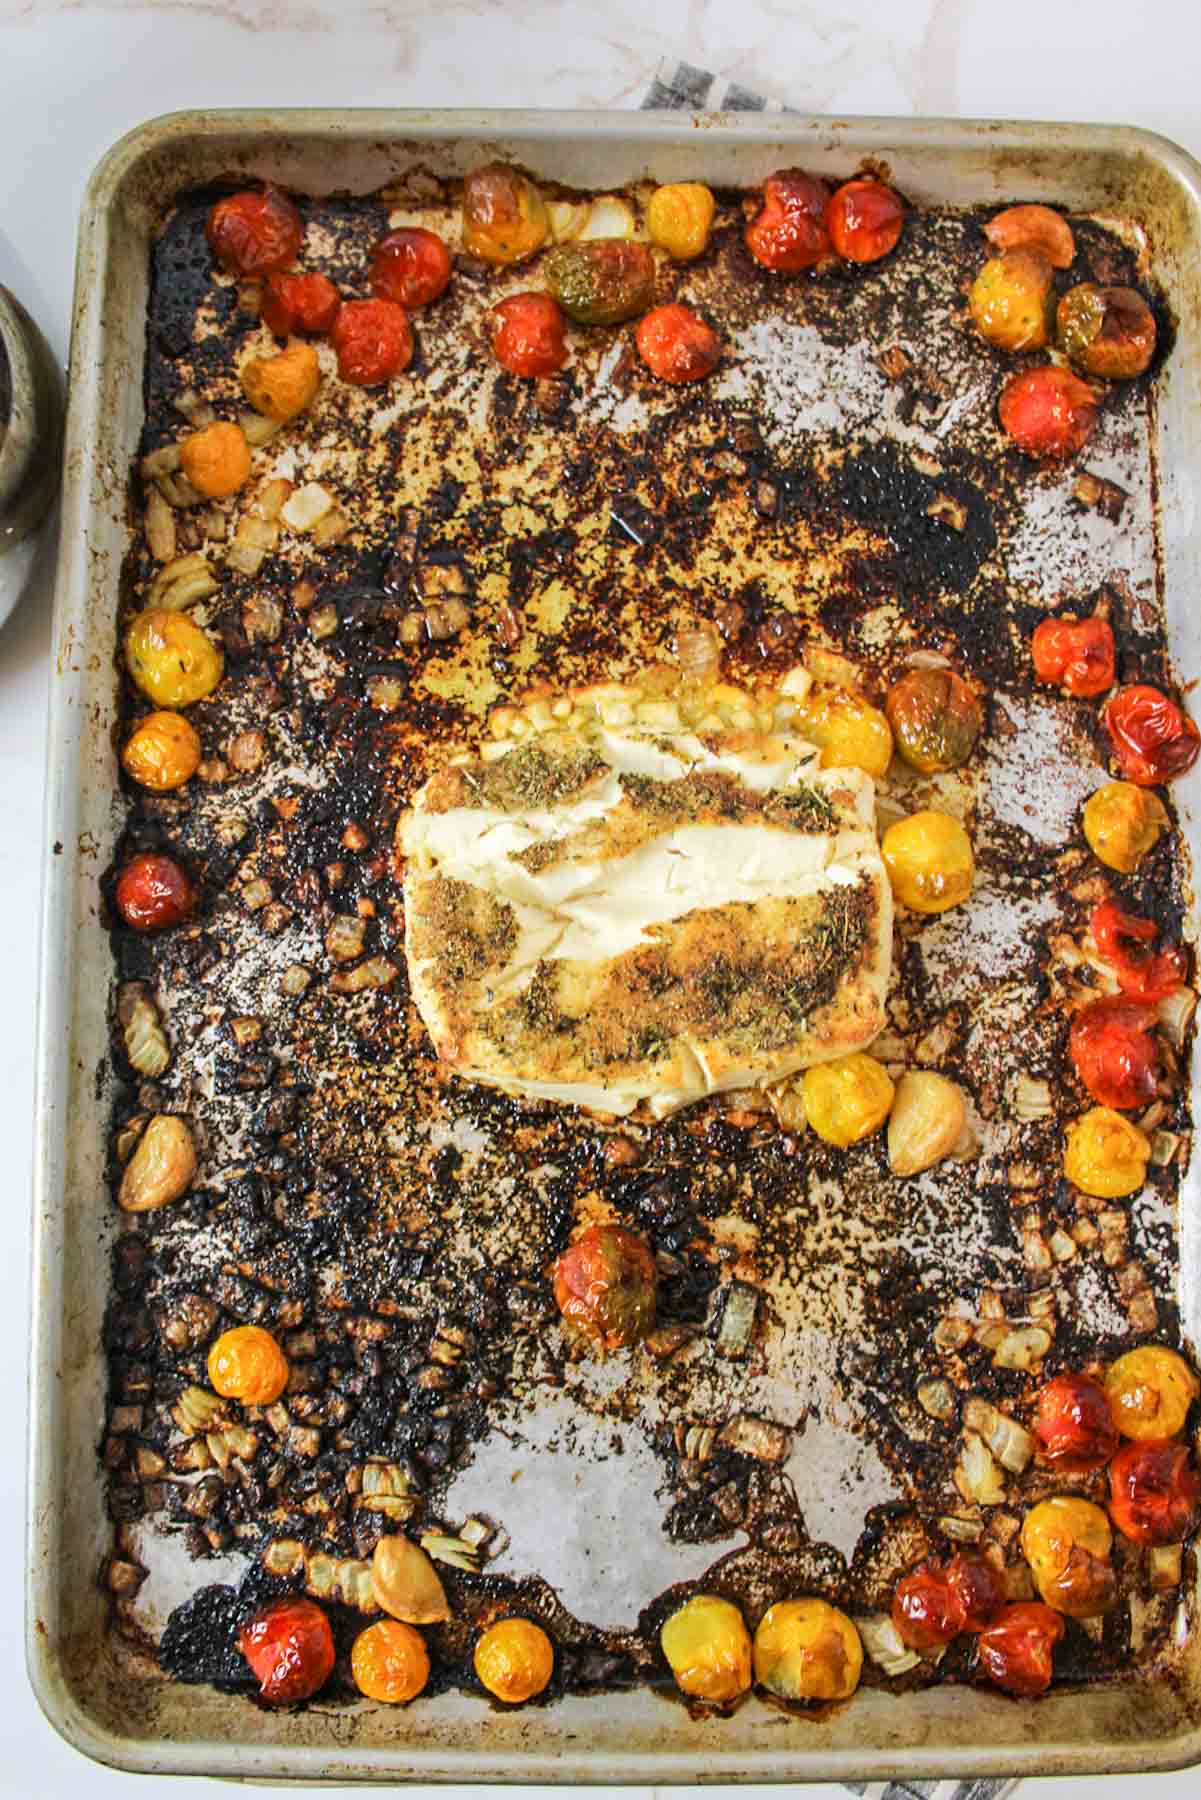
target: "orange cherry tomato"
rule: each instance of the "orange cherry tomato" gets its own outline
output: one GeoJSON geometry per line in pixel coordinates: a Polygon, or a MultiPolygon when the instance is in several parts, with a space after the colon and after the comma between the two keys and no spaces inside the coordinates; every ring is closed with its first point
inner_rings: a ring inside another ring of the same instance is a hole
{"type": "Polygon", "coordinates": [[[829,254],[830,246],[825,220],[829,191],[827,184],[796,169],[778,171],[765,180],[763,207],[746,229],[745,241],[751,256],[764,267],[778,273],[797,273],[814,266],[829,254]]]}
{"type": "Polygon", "coordinates": [[[1035,674],[1039,680],[1061,688],[1073,697],[1086,698],[1096,697],[1112,686],[1115,677],[1116,653],[1114,634],[1108,621],[1095,617],[1080,619],[1071,614],[1040,622],[1033,635],[1032,652],[1035,674]]]}
{"type": "Polygon", "coordinates": [[[657,1268],[649,1246],[642,1237],[618,1225],[589,1226],[560,1256],[554,1269],[554,1294],[565,1322],[604,1351],[621,1349],[638,1341],[653,1327],[657,1294],[657,1268]]]}
{"type": "Polygon", "coordinates": [[[366,301],[348,301],[341,306],[331,331],[330,340],[337,355],[340,377],[349,384],[367,387],[381,385],[406,368],[411,360],[414,348],[413,336],[404,308],[389,300],[375,299],[366,301]]]}
{"type": "Polygon", "coordinates": [[[1009,1693],[1022,1697],[1034,1697],[1046,1690],[1052,1679],[1054,1646],[1063,1637],[1065,1628],[1062,1617],[1051,1608],[1036,1602],[1021,1602],[1004,1607],[981,1633],[978,1642],[978,1654],[981,1667],[993,1683],[1009,1693]]]}
{"type": "Polygon", "coordinates": [[[1117,760],[1126,779],[1143,786],[1158,785],[1187,770],[1195,762],[1201,745],[1201,732],[1176,703],[1154,686],[1140,684],[1121,688],[1107,704],[1103,716],[1117,760]]]}
{"type": "Polygon", "coordinates": [[[1108,1399],[1101,1385],[1084,1375],[1063,1372],[1046,1383],[1039,1393],[1034,1428],[1042,1460],[1063,1474],[1079,1474],[1102,1468],[1116,1453],[1120,1440],[1111,1412],[1108,1399]]]}
{"type": "Polygon", "coordinates": [[[1077,1074],[1090,1096],[1102,1106],[1126,1111],[1147,1103],[1155,1097],[1159,1068],[1159,1047],[1151,1029],[1157,1019],[1153,1009],[1123,997],[1105,997],[1086,1004],[1073,1018],[1069,1041],[1070,1054],[1077,1074]]]}
{"type": "Polygon", "coordinates": [[[1153,1004],[1182,987],[1188,971],[1188,955],[1182,946],[1172,945],[1155,953],[1148,948],[1158,935],[1158,928],[1153,921],[1124,912],[1114,901],[1102,902],[1093,912],[1090,928],[1100,956],[1114,970],[1123,994],[1133,1000],[1153,1004]]]}
{"type": "Polygon", "coordinates": [[[138,932],[153,932],[177,926],[190,918],[195,908],[196,896],[192,881],[184,870],[173,858],[163,854],[143,853],[132,858],[123,868],[117,878],[114,897],[116,909],[125,923],[138,932]]]}
{"type": "Polygon", "coordinates": [[[412,1625],[388,1618],[371,1625],[356,1638],[351,1653],[352,1676],[358,1688],[367,1698],[392,1704],[406,1704],[423,1691],[428,1682],[430,1670],[429,1655],[422,1635],[412,1625]]]}
{"type": "Polygon", "coordinates": [[[261,1699],[273,1704],[292,1704],[313,1696],[327,1681],[334,1667],[335,1653],[330,1624],[321,1608],[306,1598],[290,1598],[268,1604],[240,1627],[237,1638],[238,1647],[259,1682],[261,1699]]]}
{"type": "Polygon", "coordinates": [[[273,273],[266,278],[260,315],[271,332],[281,337],[324,334],[330,330],[341,305],[341,297],[333,282],[321,273],[294,274],[273,273]]]}
{"type": "Polygon", "coordinates": [[[243,276],[256,276],[284,268],[296,255],[304,233],[300,215],[289,197],[277,187],[268,185],[260,191],[244,191],[218,201],[209,212],[206,229],[208,240],[219,262],[228,271],[243,276]]]}
{"type": "Polygon", "coordinates": [[[1190,1464],[1188,1446],[1177,1440],[1145,1440],[1128,1444],[1119,1451],[1109,1469],[1111,1517],[1124,1537],[1142,1545],[1160,1545],[1179,1542],[1192,1531],[1198,1519],[1198,1504],[1201,1499],[1201,1478],[1190,1464]]]}
{"type": "Polygon", "coordinates": [[[905,1644],[919,1651],[933,1649],[948,1643],[964,1629],[966,1621],[966,1607],[959,1591],[951,1585],[942,1566],[932,1559],[921,1563],[900,1581],[894,1593],[891,1611],[893,1623],[905,1644]]]}
{"type": "Polygon", "coordinates": [[[219,1336],[208,1352],[207,1369],[210,1384],[218,1395],[252,1405],[270,1405],[284,1393],[289,1379],[289,1364],[276,1339],[265,1328],[255,1325],[233,1327],[219,1336]]]}
{"type": "Polygon", "coordinates": [[[530,290],[510,296],[492,308],[488,323],[491,345],[496,360],[511,374],[524,377],[549,376],[564,367],[567,357],[564,315],[555,300],[548,294],[530,290]]]}
{"type": "Polygon", "coordinates": [[[636,343],[640,356],[653,375],[666,382],[680,384],[704,378],[716,367],[720,357],[720,341],[710,326],[689,308],[679,304],[668,304],[653,309],[645,315],[636,328],[636,343]]]}
{"type": "Polygon", "coordinates": [[[1054,365],[1047,365],[1012,376],[1003,389],[998,406],[1002,427],[1017,447],[1030,457],[1044,459],[1067,458],[1082,449],[1096,425],[1098,405],[1090,386],[1071,372],[1054,365]]]}
{"type": "Polygon", "coordinates": [[[896,246],[902,231],[904,208],[898,195],[884,183],[871,178],[857,178],[840,186],[829,199],[825,216],[826,228],[832,248],[843,259],[857,263],[868,263],[881,259],[896,246]]]}
{"type": "Polygon", "coordinates": [[[445,242],[436,234],[419,226],[392,230],[373,249],[369,277],[371,291],[379,298],[390,300],[411,311],[428,305],[445,291],[451,276],[451,258],[445,242]]]}

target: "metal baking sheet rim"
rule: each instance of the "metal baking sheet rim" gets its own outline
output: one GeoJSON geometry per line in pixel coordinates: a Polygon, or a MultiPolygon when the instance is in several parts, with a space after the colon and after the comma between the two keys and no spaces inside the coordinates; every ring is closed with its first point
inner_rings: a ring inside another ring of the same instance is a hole
{"type": "MultiPolygon", "coordinates": [[[[109,983],[107,949],[94,914],[95,879],[115,824],[110,733],[114,682],[108,609],[92,601],[114,593],[124,541],[127,473],[140,417],[140,344],[144,330],[145,242],[164,194],[228,171],[319,187],[318,163],[334,188],[348,156],[356,157],[356,192],[381,187],[426,146],[454,164],[506,145],[534,165],[546,149],[591,168],[579,185],[616,185],[647,171],[753,183],[788,155],[813,165],[881,158],[913,197],[963,204],[1019,194],[1099,210],[1118,203],[1151,221],[1157,270],[1176,312],[1179,335],[1163,417],[1201,417],[1201,298],[1186,282],[1201,256],[1201,166],[1167,139],[1133,128],[995,121],[507,111],[304,111],[179,113],[141,125],[106,154],[85,192],[78,250],[49,726],[35,1129],[26,1625],[29,1677],[47,1719],[71,1745],[97,1761],[131,1771],[323,1782],[407,1780],[666,1783],[1136,1772],[1186,1767],[1201,1759],[1201,1641],[1177,1695],[1154,1681],[1058,1692],[1031,1709],[973,1689],[944,1686],[898,1697],[872,1690],[824,1722],[788,1718],[754,1702],[730,1720],[698,1721],[643,1690],[610,1702],[570,1696],[555,1707],[496,1716],[460,1694],[396,1715],[394,1735],[372,1747],[356,1743],[348,1709],[279,1716],[212,1693],[155,1681],[147,1658],[123,1664],[103,1626],[105,1601],[96,1581],[104,1509],[95,1447],[101,1373],[96,1262],[87,1255],[105,1207],[102,1136],[68,1129],[93,1093],[109,983]],[[170,1736],[152,1690],[170,1687],[171,1709],[190,1718],[187,1736],[170,1736]]],[[[1178,480],[1163,501],[1176,514],[1165,544],[1169,631],[1183,675],[1201,665],[1201,645],[1175,635],[1189,620],[1181,594],[1201,589],[1201,438],[1194,431],[1191,462],[1160,458],[1178,480]]],[[[1201,1235],[1195,1164],[1181,1193],[1181,1311],[1197,1341],[1201,1235]]],[[[1201,771],[1176,791],[1194,861],[1201,849],[1201,771]]]]}

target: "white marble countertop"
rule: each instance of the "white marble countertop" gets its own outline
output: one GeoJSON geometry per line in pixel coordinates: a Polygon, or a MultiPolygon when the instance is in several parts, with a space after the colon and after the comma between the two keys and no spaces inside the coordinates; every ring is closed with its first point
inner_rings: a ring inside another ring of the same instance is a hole
{"type": "MultiPolygon", "coordinates": [[[[1195,0],[1163,0],[1153,9],[1121,0],[1092,0],[1088,8],[1040,0],[894,0],[888,8],[765,0],[604,0],[217,0],[0,0],[0,122],[6,154],[0,185],[0,277],[33,311],[65,360],[77,207],[86,178],[102,152],[129,127],[158,112],[209,105],[436,106],[468,105],[636,107],[660,58],[685,58],[810,112],[998,116],[1134,123],[1167,134],[1201,157],[1201,119],[1196,86],[1201,37],[1195,0]],[[861,23],[869,10],[888,25],[861,23]]],[[[13,1022],[0,1044],[0,1132],[12,1176],[0,1219],[0,1364],[9,1394],[24,1392],[36,921],[42,861],[42,781],[49,632],[48,555],[43,555],[26,600],[0,636],[0,773],[7,823],[0,839],[0,984],[13,1022]]],[[[43,1722],[24,1678],[18,1618],[25,1467],[15,1451],[0,1463],[0,1541],[10,1546],[8,1630],[0,1638],[0,1794],[91,1796],[133,1791],[135,1778],[87,1764],[43,1722]]],[[[1096,1800],[1168,1800],[1201,1793],[1201,1774],[1090,1782],[1096,1800]]],[[[1025,1783],[1022,1800],[1056,1800],[1082,1794],[1078,1783],[1025,1783]]],[[[185,1791],[196,1799],[225,1790],[201,1779],[185,1791]]],[[[819,1787],[813,1800],[830,1800],[845,1790],[819,1787]]]]}

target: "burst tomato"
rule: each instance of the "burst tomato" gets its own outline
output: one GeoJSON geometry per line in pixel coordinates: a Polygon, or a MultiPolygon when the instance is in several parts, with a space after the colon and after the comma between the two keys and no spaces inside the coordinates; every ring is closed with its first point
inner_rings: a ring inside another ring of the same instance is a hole
{"type": "Polygon", "coordinates": [[[1138,785],[1153,787],[1191,768],[1201,747],[1201,734],[1192,720],[1173,701],[1155,687],[1142,684],[1121,688],[1105,707],[1104,718],[1116,758],[1125,777],[1138,785]]]}
{"type": "Polygon", "coordinates": [[[189,876],[173,858],[163,854],[144,853],[131,858],[118,875],[114,896],[116,909],[125,923],[139,932],[153,932],[179,925],[191,917],[195,904],[195,891],[189,876]]]}
{"type": "Polygon", "coordinates": [[[999,414],[1003,429],[1019,449],[1032,458],[1067,458],[1082,449],[1094,429],[1098,414],[1097,402],[1090,387],[1075,374],[1052,364],[1015,375],[1006,383],[999,400],[999,414]]]}
{"type": "Polygon", "coordinates": [[[1201,1479],[1190,1463],[1188,1447],[1180,1441],[1146,1440],[1125,1445],[1109,1467],[1111,1517],[1124,1537],[1141,1545],[1160,1545],[1179,1542],[1195,1527],[1201,1492],[1201,1479]]]}
{"type": "Polygon", "coordinates": [[[255,276],[281,269],[296,256],[304,232],[298,211],[285,192],[269,184],[260,191],[243,191],[217,202],[209,212],[206,230],[210,245],[224,269],[242,276],[255,276]]]}
{"type": "Polygon", "coordinates": [[[1005,1691],[1020,1697],[1033,1697],[1045,1691],[1050,1684],[1053,1670],[1053,1650],[1066,1630],[1062,1618],[1049,1607],[1035,1602],[1023,1602],[1005,1606],[980,1635],[978,1642],[979,1663],[990,1680],[1005,1691]]]}
{"type": "Polygon", "coordinates": [[[1114,1456],[1120,1441],[1105,1392],[1098,1383],[1083,1375],[1063,1373],[1048,1381],[1039,1392],[1034,1428],[1042,1459],[1063,1474],[1080,1474],[1101,1468],[1114,1456]]]}
{"type": "Polygon", "coordinates": [[[1116,657],[1114,633],[1107,620],[1096,617],[1081,619],[1069,614],[1059,618],[1043,620],[1036,628],[1031,642],[1035,674],[1039,680],[1061,688],[1073,697],[1090,698],[1105,692],[1114,682],[1116,657]]]}
{"type": "Polygon", "coordinates": [[[825,183],[796,169],[779,171],[766,179],[762,209],[746,228],[745,241],[751,256],[764,267],[778,273],[797,273],[814,266],[829,254],[830,246],[825,220],[830,191],[825,183]]]}
{"type": "Polygon", "coordinates": [[[716,367],[720,357],[720,341],[710,326],[689,308],[679,304],[669,304],[652,309],[640,322],[636,330],[636,343],[641,358],[653,375],[667,383],[680,384],[704,378],[716,367]]]}
{"type": "Polygon", "coordinates": [[[341,305],[341,298],[333,282],[325,275],[317,273],[295,274],[272,273],[266,278],[261,309],[262,320],[275,335],[285,338],[296,334],[313,335],[323,334],[330,331],[341,305]]]}
{"type": "Polygon", "coordinates": [[[1156,1018],[1154,1010],[1134,1001],[1119,997],[1106,997],[1088,1003],[1073,1018],[1069,1041],[1071,1058],[1077,1074],[1089,1095],[1101,1105],[1121,1111],[1144,1105],[1155,1097],[1159,1067],[1159,1047],[1151,1030],[1156,1018]]]}
{"type": "Polygon", "coordinates": [[[1187,974],[1188,958],[1183,946],[1171,945],[1157,952],[1149,948],[1159,933],[1154,921],[1126,913],[1111,899],[1098,906],[1092,916],[1090,928],[1100,956],[1114,971],[1123,993],[1130,999],[1153,1005],[1181,987],[1187,974]]]}
{"type": "Polygon", "coordinates": [[[902,1639],[909,1647],[921,1651],[937,1648],[948,1643],[964,1629],[967,1615],[963,1597],[948,1581],[946,1572],[936,1560],[929,1560],[920,1564],[900,1581],[894,1593],[891,1612],[894,1625],[902,1639]]]}
{"type": "Polygon", "coordinates": [[[621,1349],[638,1341],[652,1328],[656,1309],[657,1273],[655,1261],[646,1240],[621,1226],[600,1225],[587,1228],[557,1260],[553,1281],[555,1297],[566,1324],[604,1351],[621,1349]]]}
{"type": "Polygon", "coordinates": [[[563,367],[567,357],[564,316],[555,300],[549,294],[531,291],[513,295],[498,303],[491,311],[488,322],[491,345],[496,360],[510,373],[523,377],[538,377],[552,375],[563,367]]]}
{"type": "Polygon", "coordinates": [[[392,230],[376,245],[372,255],[369,279],[372,291],[377,297],[395,302],[410,312],[428,305],[445,291],[451,276],[451,259],[444,241],[433,232],[419,227],[392,230]]]}
{"type": "Polygon", "coordinates": [[[349,384],[367,387],[381,385],[406,368],[413,356],[414,340],[404,309],[391,300],[374,299],[367,301],[350,301],[341,306],[331,332],[331,342],[337,355],[340,377],[349,384]]]}
{"type": "Polygon", "coordinates": [[[903,205],[896,193],[882,182],[869,178],[857,178],[840,186],[831,197],[826,208],[825,223],[832,249],[843,259],[858,263],[869,263],[880,259],[892,250],[900,238],[904,215],[903,205]]]}
{"type": "Polygon", "coordinates": [[[260,1697],[272,1704],[292,1704],[309,1698],[323,1686],[333,1669],[335,1654],[331,1629],[323,1610],[309,1599],[291,1598],[268,1604],[240,1627],[237,1639],[238,1647],[260,1684],[260,1697]]]}

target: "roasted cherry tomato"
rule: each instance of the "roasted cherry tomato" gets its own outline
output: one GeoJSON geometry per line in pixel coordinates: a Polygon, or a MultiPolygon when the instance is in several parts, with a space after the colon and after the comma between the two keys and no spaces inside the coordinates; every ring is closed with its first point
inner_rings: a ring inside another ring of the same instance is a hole
{"type": "Polygon", "coordinates": [[[1116,658],[1114,634],[1107,620],[1093,616],[1082,619],[1069,614],[1040,622],[1032,637],[1032,654],[1035,673],[1039,680],[1058,687],[1074,697],[1091,698],[1105,692],[1114,682],[1116,658]]]}
{"type": "Polygon", "coordinates": [[[416,310],[431,303],[445,291],[451,276],[451,259],[444,241],[433,232],[418,226],[392,230],[375,246],[371,260],[369,280],[372,291],[377,297],[395,302],[408,311],[416,310]]]}
{"type": "Polygon", "coordinates": [[[1107,996],[1085,1004],[1072,1019],[1069,1043],[1071,1058],[1078,1076],[1091,1098],[1100,1104],[1123,1112],[1147,1104],[1156,1094],[1160,1060],[1159,1045],[1151,1030],[1157,1018],[1154,1009],[1126,998],[1107,996]]]}
{"type": "Polygon", "coordinates": [[[331,331],[330,340],[337,355],[340,377],[348,383],[366,387],[381,385],[406,368],[413,356],[414,342],[407,316],[403,308],[390,300],[375,299],[367,301],[352,301],[342,304],[331,331]]]}
{"type": "Polygon", "coordinates": [[[1121,1198],[1137,1192],[1143,1184],[1151,1152],[1151,1141],[1138,1127],[1119,1112],[1105,1106],[1094,1106],[1067,1127],[1063,1174],[1085,1193],[1097,1198],[1121,1198]]]}
{"type": "Polygon", "coordinates": [[[589,1226],[559,1257],[554,1270],[554,1294],[564,1319],[573,1329],[605,1351],[621,1349],[640,1340],[654,1325],[657,1289],[657,1268],[646,1240],[627,1229],[612,1225],[589,1226]]]}
{"type": "Polygon", "coordinates": [[[983,723],[979,700],[967,683],[949,669],[913,669],[891,687],[884,707],[900,754],[914,769],[926,774],[944,772],[959,767],[968,760],[983,723]]]}
{"type": "Polygon", "coordinates": [[[545,203],[537,187],[519,172],[502,163],[492,163],[470,172],[465,178],[463,198],[463,249],[493,265],[504,266],[524,260],[539,250],[549,233],[549,220],[545,203]]]}
{"type": "Polygon", "coordinates": [[[1021,1546],[1042,1601],[1056,1610],[1076,1618],[1095,1618],[1112,1609],[1117,1597],[1116,1579],[1109,1560],[1112,1547],[1112,1533],[1106,1513],[1093,1503],[1073,1495],[1057,1495],[1036,1505],[1028,1512],[1022,1525],[1021,1546]]]}
{"type": "Polygon", "coordinates": [[[256,276],[284,268],[298,252],[304,230],[297,208],[283,191],[269,184],[260,191],[243,191],[215,203],[208,216],[206,236],[222,267],[239,276],[256,276]]]}
{"type": "Polygon", "coordinates": [[[1188,1446],[1175,1440],[1148,1440],[1128,1444],[1118,1453],[1110,1467],[1110,1514],[1119,1531],[1130,1541],[1144,1545],[1161,1545],[1180,1542],[1196,1526],[1201,1495],[1201,1479],[1190,1463],[1188,1446]]]}
{"type": "Polygon", "coordinates": [[[679,304],[670,304],[654,308],[643,317],[636,329],[636,343],[641,358],[653,375],[667,383],[680,384],[702,379],[713,371],[720,358],[720,341],[711,327],[689,308],[679,304]]]}
{"type": "Polygon", "coordinates": [[[798,273],[819,263],[831,253],[825,212],[830,198],[827,184],[796,169],[778,171],[766,179],[762,208],[745,230],[745,242],[752,257],[765,268],[780,273],[798,273]]]}
{"type": "Polygon", "coordinates": [[[327,1681],[334,1667],[335,1653],[331,1629],[323,1610],[312,1601],[304,1598],[288,1598],[269,1603],[239,1628],[237,1646],[260,1683],[260,1697],[271,1704],[292,1704],[312,1697],[327,1681]]]}
{"type": "Polygon", "coordinates": [[[281,337],[324,334],[330,330],[341,305],[341,297],[333,282],[325,275],[317,273],[295,274],[271,273],[265,282],[260,315],[271,332],[281,337]]]}
{"type": "Polygon", "coordinates": [[[541,268],[550,293],[573,322],[582,325],[614,325],[638,316],[649,309],[654,297],[655,262],[647,245],[618,238],[598,239],[560,246],[547,255],[541,268]]]}
{"type": "Polygon", "coordinates": [[[1153,849],[1170,821],[1165,808],[1157,795],[1126,781],[1106,783],[1091,795],[1083,809],[1082,821],[1084,836],[1094,853],[1105,865],[1122,873],[1132,873],[1144,856],[1153,849]]]}
{"type": "Polygon", "coordinates": [[[974,280],[967,299],[972,319],[983,340],[1004,351],[1017,352],[1043,348],[1049,342],[1052,299],[1052,268],[1047,258],[1038,249],[1022,246],[989,259],[974,280]]]}
{"type": "Polygon", "coordinates": [[[1123,994],[1133,1000],[1153,1005],[1181,987],[1187,975],[1188,957],[1182,946],[1172,945],[1157,952],[1148,948],[1158,936],[1158,928],[1153,921],[1126,913],[1111,899],[1096,907],[1089,926],[1100,956],[1114,970],[1123,994]]]}
{"type": "Polygon", "coordinates": [[[1115,1455],[1120,1441],[1104,1388],[1085,1375],[1063,1373],[1048,1381],[1039,1392],[1034,1429],[1042,1459],[1062,1474],[1081,1474],[1101,1468],[1115,1455]]]}
{"type": "Polygon", "coordinates": [[[1074,238],[1070,227],[1063,217],[1049,208],[1036,204],[1022,204],[1002,210],[984,228],[984,234],[997,250],[1004,251],[1020,247],[1036,248],[1044,254],[1053,267],[1061,270],[1069,268],[1075,256],[1074,238]]]}
{"type": "Polygon", "coordinates": [[[1201,734],[1195,724],[1174,701],[1153,686],[1141,684],[1120,688],[1104,709],[1104,718],[1116,758],[1125,777],[1138,785],[1151,786],[1163,783],[1191,768],[1201,748],[1201,734]]]}
{"type": "Polygon", "coordinates": [[[429,1680],[430,1666],[428,1652],[421,1634],[410,1625],[388,1618],[371,1625],[356,1638],[351,1653],[351,1671],[356,1685],[367,1698],[392,1704],[405,1704],[422,1692],[429,1680]]]}
{"type": "Polygon", "coordinates": [[[532,1621],[519,1617],[507,1617],[490,1626],[479,1639],[474,1652],[474,1667],[483,1686],[497,1698],[509,1704],[520,1704],[543,1691],[551,1679],[554,1665],[554,1647],[547,1633],[532,1621]]]}
{"type": "Polygon", "coordinates": [[[125,923],[138,932],[153,932],[177,926],[190,918],[195,908],[196,896],[193,884],[185,871],[173,858],[163,854],[143,853],[132,858],[118,874],[114,896],[116,909],[125,923]]]}
{"type": "Polygon", "coordinates": [[[489,315],[488,326],[493,354],[504,369],[518,377],[539,377],[553,374],[563,367],[567,357],[564,317],[557,303],[546,293],[531,291],[512,295],[496,305],[489,315]]]}
{"type": "Polygon", "coordinates": [[[1164,1345],[1143,1345],[1121,1355],[1107,1370],[1104,1384],[1115,1422],[1122,1436],[1139,1441],[1171,1439],[1184,1430],[1190,1408],[1201,1392],[1201,1384],[1184,1358],[1164,1345]]]}
{"type": "Polygon", "coordinates": [[[1079,452],[1092,434],[1099,413],[1096,399],[1087,384],[1071,372],[1051,364],[1015,375],[1004,386],[998,405],[1002,427],[1017,447],[1030,457],[1042,459],[1066,458],[1079,452]]]}
{"type": "Polygon", "coordinates": [[[892,1622],[905,1644],[919,1651],[937,1648],[948,1643],[965,1628],[966,1612],[961,1595],[949,1583],[942,1565],[933,1559],[921,1563],[899,1582],[894,1593],[891,1610],[892,1622]]]}
{"type": "Polygon", "coordinates": [[[993,1567],[981,1557],[957,1553],[946,1565],[946,1579],[952,1591],[958,1598],[964,1613],[964,1629],[970,1632],[980,1632],[998,1612],[1005,1600],[1002,1580],[993,1567]]]}
{"type": "Polygon", "coordinates": [[[831,246],[838,256],[855,263],[869,263],[881,259],[893,249],[900,238],[905,210],[898,195],[887,185],[873,178],[856,178],[840,186],[831,196],[826,209],[825,224],[831,246]]]}
{"type": "Polygon", "coordinates": [[[1085,374],[1108,379],[1130,379],[1146,371],[1156,346],[1156,322],[1149,306],[1137,291],[1128,287],[1101,287],[1092,283],[1083,283],[1069,289],[1057,306],[1057,336],[1060,347],[1085,374]]]}
{"type": "Polygon", "coordinates": [[[242,1325],[223,1332],[208,1351],[207,1370],[210,1384],[218,1395],[250,1405],[270,1405],[284,1393],[289,1379],[289,1364],[277,1341],[269,1331],[257,1325],[242,1325]]]}
{"type": "Polygon", "coordinates": [[[984,1630],[978,1639],[978,1655],[980,1666],[995,1685],[1018,1697],[1035,1697],[1049,1688],[1053,1671],[1053,1649],[1063,1636],[1065,1628],[1062,1617],[1047,1606],[1032,1602],[1024,1602],[1006,1606],[984,1630]]]}
{"type": "Polygon", "coordinates": [[[755,1679],[772,1694],[788,1700],[839,1700],[851,1697],[859,1683],[863,1658],[862,1643],[853,1621],[843,1612],[820,1598],[808,1597],[780,1601],[768,1608],[757,1628],[752,1646],[755,1679]]]}

